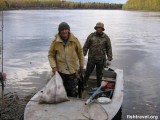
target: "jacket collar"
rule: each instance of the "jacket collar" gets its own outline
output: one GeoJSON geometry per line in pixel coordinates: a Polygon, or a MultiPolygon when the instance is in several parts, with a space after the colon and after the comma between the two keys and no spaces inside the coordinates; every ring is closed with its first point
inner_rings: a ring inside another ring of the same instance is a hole
{"type": "MultiPolygon", "coordinates": [[[[63,41],[58,33],[55,35],[55,38],[56,42],[63,42],[63,41]]],[[[68,41],[71,41],[69,42],[73,41],[74,42],[76,37],[71,33],[70,32],[68,41]]]]}
{"type": "MultiPolygon", "coordinates": [[[[102,34],[100,37],[105,37],[105,33],[103,31],[102,34]]],[[[95,35],[93,36],[99,36],[95,33],[97,32],[92,33],[95,35]]]]}

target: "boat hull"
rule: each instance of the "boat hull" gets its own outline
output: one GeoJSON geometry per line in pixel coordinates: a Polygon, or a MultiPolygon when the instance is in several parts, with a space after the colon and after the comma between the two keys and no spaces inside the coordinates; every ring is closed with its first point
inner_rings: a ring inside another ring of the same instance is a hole
{"type": "Polygon", "coordinates": [[[85,101],[84,99],[70,98],[70,100],[68,101],[56,104],[39,104],[38,102],[39,98],[39,94],[40,90],[35,96],[33,96],[26,106],[24,114],[24,120],[62,120],[81,119],[93,119],[110,120],[114,117],[121,107],[123,99],[123,81],[124,83],[123,76],[123,70],[117,69],[115,71],[117,75],[116,76],[116,81],[114,93],[112,99],[112,101],[106,104],[102,104],[97,102],[94,102],[88,105],[85,105],[85,101]]]}

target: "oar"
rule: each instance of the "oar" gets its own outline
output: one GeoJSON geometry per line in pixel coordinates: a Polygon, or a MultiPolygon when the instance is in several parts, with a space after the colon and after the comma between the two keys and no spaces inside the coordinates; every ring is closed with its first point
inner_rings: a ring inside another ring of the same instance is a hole
{"type": "Polygon", "coordinates": [[[102,88],[107,85],[108,82],[107,81],[103,81],[102,80],[101,85],[92,95],[93,96],[89,96],[91,97],[85,102],[85,105],[89,104],[100,91],[101,89],[102,88]]]}

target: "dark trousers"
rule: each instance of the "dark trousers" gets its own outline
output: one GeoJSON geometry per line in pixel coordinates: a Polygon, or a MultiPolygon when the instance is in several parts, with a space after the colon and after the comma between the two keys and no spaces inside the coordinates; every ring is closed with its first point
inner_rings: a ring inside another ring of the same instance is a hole
{"type": "Polygon", "coordinates": [[[92,72],[96,65],[96,69],[97,81],[97,86],[98,88],[101,84],[103,74],[104,64],[104,60],[103,59],[101,60],[96,60],[92,59],[94,60],[88,60],[86,69],[84,77],[84,84],[87,85],[88,80],[90,75],[91,75],[92,72]]]}
{"type": "Polygon", "coordinates": [[[78,95],[78,81],[76,75],[77,74],[66,74],[59,72],[60,75],[63,81],[64,86],[67,93],[67,96],[73,97],[77,97],[78,95]]]}

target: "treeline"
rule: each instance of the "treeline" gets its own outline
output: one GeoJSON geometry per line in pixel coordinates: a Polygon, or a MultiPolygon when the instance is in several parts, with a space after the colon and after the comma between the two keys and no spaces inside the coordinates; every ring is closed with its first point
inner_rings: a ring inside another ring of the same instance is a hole
{"type": "Polygon", "coordinates": [[[115,4],[95,2],[88,2],[84,3],[80,2],[73,2],[58,0],[0,0],[0,6],[1,10],[2,8],[7,10],[8,9],[122,9],[122,4],[115,4]]]}
{"type": "Polygon", "coordinates": [[[160,0],[128,0],[126,4],[122,6],[124,7],[121,9],[128,10],[140,10],[155,11],[160,11],[160,0]]]}

